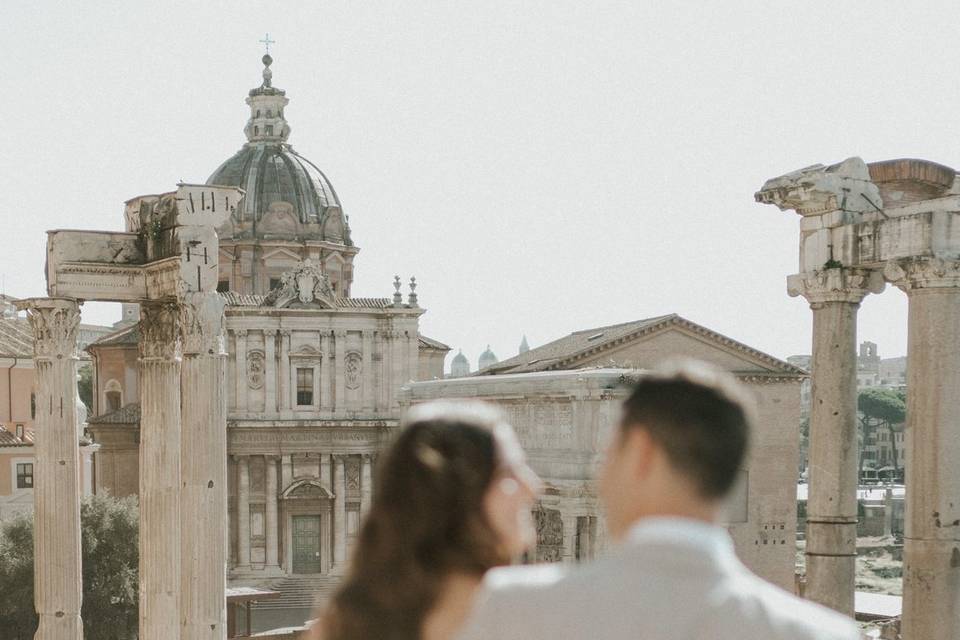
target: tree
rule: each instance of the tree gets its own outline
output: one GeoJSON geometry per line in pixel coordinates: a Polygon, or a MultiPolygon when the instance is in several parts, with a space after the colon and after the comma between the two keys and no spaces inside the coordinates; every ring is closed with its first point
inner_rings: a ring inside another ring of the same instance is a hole
{"type": "MultiPolygon", "coordinates": [[[[905,394],[901,391],[877,387],[871,387],[862,390],[858,395],[858,406],[860,417],[860,434],[862,442],[859,470],[862,474],[864,466],[864,458],[862,452],[871,435],[875,433],[878,427],[885,426],[893,431],[896,425],[900,425],[906,417],[905,394]]],[[[897,462],[896,439],[894,436],[892,445],[894,449],[894,467],[899,468],[897,462]]]]}
{"type": "MultiPolygon", "coordinates": [[[[86,640],[127,640],[136,636],[138,612],[138,511],[135,497],[119,499],[104,495],[85,497],[81,505],[83,588],[82,616],[84,620],[84,636],[86,640]]],[[[30,513],[13,520],[0,530],[0,638],[15,640],[30,640],[38,624],[33,601],[33,518],[30,513]]]]}
{"type": "Polygon", "coordinates": [[[93,369],[91,364],[86,363],[78,366],[78,391],[81,401],[86,405],[88,412],[92,411],[93,405],[93,369]]]}

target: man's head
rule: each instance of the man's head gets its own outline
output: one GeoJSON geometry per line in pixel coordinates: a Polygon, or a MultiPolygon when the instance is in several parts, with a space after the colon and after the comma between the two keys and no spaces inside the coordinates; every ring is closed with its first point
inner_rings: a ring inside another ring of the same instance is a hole
{"type": "Polygon", "coordinates": [[[606,507],[609,529],[617,539],[639,518],[652,515],[676,515],[712,520],[717,517],[721,503],[736,482],[748,446],[751,402],[743,389],[733,378],[702,363],[686,362],[644,376],[635,386],[623,406],[622,418],[610,445],[600,479],[600,491],[606,507]]]}

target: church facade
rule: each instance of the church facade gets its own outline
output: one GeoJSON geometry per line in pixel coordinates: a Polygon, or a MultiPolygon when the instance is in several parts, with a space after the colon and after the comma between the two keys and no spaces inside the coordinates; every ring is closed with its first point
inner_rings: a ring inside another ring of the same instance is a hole
{"type": "MultiPolygon", "coordinates": [[[[287,143],[290,130],[283,113],[288,101],[283,91],[272,86],[271,57],[264,56],[264,82],[246,97],[251,113],[245,129],[247,143],[211,175],[207,184],[242,187],[247,195],[232,217],[219,230],[219,290],[226,303],[228,468],[230,577],[243,581],[293,574],[340,574],[372,494],[374,460],[399,422],[399,388],[413,380],[441,377],[448,346],[419,334],[420,307],[412,277],[404,293],[398,277],[388,298],[352,297],[353,259],[358,252],[338,198],[326,176],[287,143]]],[[[87,347],[95,363],[94,415],[87,424],[100,448],[96,462],[96,489],[118,495],[137,494],[139,473],[138,324],[131,324],[87,347]]],[[[136,309],[125,309],[124,318],[136,318],[136,309]]]]}

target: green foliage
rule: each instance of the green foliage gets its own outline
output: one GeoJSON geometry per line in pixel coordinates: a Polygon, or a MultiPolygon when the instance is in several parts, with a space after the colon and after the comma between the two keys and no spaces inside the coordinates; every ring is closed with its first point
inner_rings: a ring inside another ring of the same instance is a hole
{"type": "Polygon", "coordinates": [[[825,262],[823,267],[824,269],[841,268],[843,266],[841,262],[831,258],[825,262]]]}
{"type": "Polygon", "coordinates": [[[33,605],[33,523],[31,514],[23,514],[6,523],[0,531],[0,637],[12,640],[27,640],[32,638],[37,625],[37,619],[33,605]]]}
{"type": "Polygon", "coordinates": [[[874,421],[877,425],[884,424],[892,426],[904,422],[906,415],[906,406],[903,392],[876,387],[863,389],[858,396],[858,408],[865,419],[874,421]]]}
{"type": "Polygon", "coordinates": [[[91,364],[83,364],[78,369],[78,387],[79,397],[86,406],[88,411],[92,411],[93,405],[93,369],[91,364]]]}
{"type": "MultiPolygon", "coordinates": [[[[104,494],[83,499],[81,507],[83,581],[84,589],[82,615],[84,622],[84,636],[86,640],[127,640],[136,636],[138,609],[138,510],[135,498],[116,499],[104,494]]],[[[0,530],[0,639],[27,640],[33,637],[37,622],[33,601],[33,515],[25,515],[13,520],[0,530]]]]}

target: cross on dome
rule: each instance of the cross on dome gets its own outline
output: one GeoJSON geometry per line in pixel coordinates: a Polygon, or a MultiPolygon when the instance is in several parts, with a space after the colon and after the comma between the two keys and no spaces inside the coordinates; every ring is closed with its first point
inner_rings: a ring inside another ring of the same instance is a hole
{"type": "Polygon", "coordinates": [[[266,33],[265,38],[258,41],[265,45],[265,53],[269,54],[270,49],[270,45],[276,43],[276,41],[270,39],[269,33],[266,33]]]}

